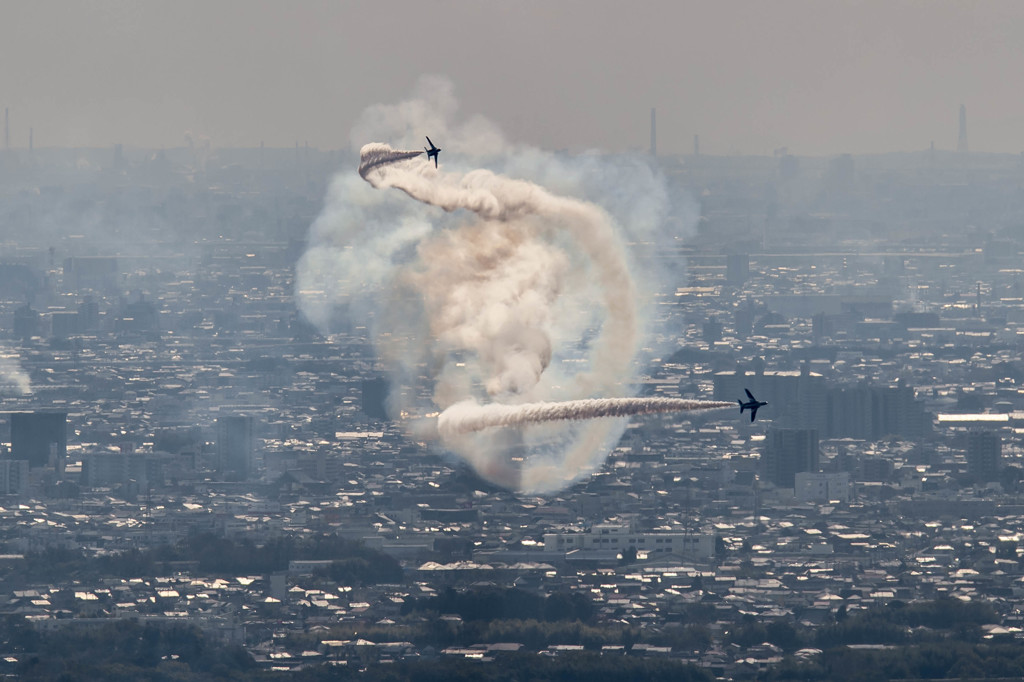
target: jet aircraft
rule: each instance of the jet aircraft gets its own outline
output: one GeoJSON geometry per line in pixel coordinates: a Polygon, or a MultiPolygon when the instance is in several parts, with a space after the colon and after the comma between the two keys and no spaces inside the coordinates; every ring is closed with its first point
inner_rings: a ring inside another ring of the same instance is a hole
{"type": "Polygon", "coordinates": [[[435,168],[437,168],[438,162],[438,155],[441,149],[436,147],[432,142],[429,137],[425,137],[430,145],[430,148],[424,148],[428,156],[428,159],[433,158],[435,162],[435,168]]]}
{"type": "Polygon", "coordinates": [[[737,401],[740,407],[741,415],[746,409],[750,409],[751,413],[751,421],[752,423],[755,419],[757,411],[761,406],[767,405],[767,401],[758,401],[746,387],[745,392],[749,400],[746,403],[739,399],[737,401]]]}

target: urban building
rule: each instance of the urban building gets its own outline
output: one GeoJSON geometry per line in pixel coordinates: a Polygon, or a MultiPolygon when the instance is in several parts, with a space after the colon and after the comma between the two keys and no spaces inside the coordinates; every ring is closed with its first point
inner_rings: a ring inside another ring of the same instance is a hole
{"type": "Polygon", "coordinates": [[[67,453],[67,412],[53,411],[40,411],[36,412],[18,412],[10,414],[11,459],[28,461],[32,468],[50,467],[56,469],[62,469],[67,453]]]}
{"type": "Polygon", "coordinates": [[[576,558],[582,560],[589,554],[596,559],[600,552],[613,559],[624,552],[642,552],[651,558],[670,555],[682,557],[705,559],[714,556],[715,546],[714,534],[706,532],[634,532],[629,526],[610,524],[597,524],[588,531],[580,533],[546,533],[543,537],[545,553],[564,557],[576,553],[576,558]]]}
{"type": "Polygon", "coordinates": [[[779,487],[793,488],[795,484],[795,475],[800,472],[817,472],[819,465],[819,455],[818,432],[812,429],[796,429],[770,428],[767,433],[766,443],[762,463],[763,472],[767,480],[779,487]]]}
{"type": "Polygon", "coordinates": [[[20,495],[27,492],[29,484],[29,462],[24,460],[0,459],[0,494],[5,495],[20,495]]]}
{"type": "Polygon", "coordinates": [[[217,460],[220,470],[226,478],[237,480],[247,480],[253,468],[254,446],[254,417],[245,415],[233,415],[217,418],[217,460]]]}
{"type": "Polygon", "coordinates": [[[1000,436],[997,432],[979,429],[975,429],[967,432],[967,450],[966,454],[968,473],[978,480],[987,482],[1000,480],[1000,472],[1002,456],[1002,444],[1000,436]]]}
{"type": "Polygon", "coordinates": [[[811,502],[825,503],[836,502],[846,504],[852,500],[853,494],[849,472],[805,472],[796,472],[794,479],[795,481],[794,490],[795,496],[798,502],[806,503],[811,502]]]}

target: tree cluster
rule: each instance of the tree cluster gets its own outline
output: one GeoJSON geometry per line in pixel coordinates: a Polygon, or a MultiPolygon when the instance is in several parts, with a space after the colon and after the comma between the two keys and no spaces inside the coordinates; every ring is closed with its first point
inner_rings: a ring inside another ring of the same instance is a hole
{"type": "Polygon", "coordinates": [[[33,581],[62,582],[70,578],[85,580],[107,577],[138,577],[155,576],[167,571],[169,565],[177,563],[195,563],[203,573],[218,575],[261,575],[286,570],[291,559],[329,560],[334,563],[323,572],[325,577],[347,584],[399,583],[404,578],[400,564],[388,555],[333,535],[320,535],[309,538],[275,537],[260,545],[248,540],[235,540],[210,533],[194,533],[173,546],[166,545],[147,550],[134,550],[94,557],[80,550],[52,548],[26,555],[25,575],[31,576],[33,581]]]}

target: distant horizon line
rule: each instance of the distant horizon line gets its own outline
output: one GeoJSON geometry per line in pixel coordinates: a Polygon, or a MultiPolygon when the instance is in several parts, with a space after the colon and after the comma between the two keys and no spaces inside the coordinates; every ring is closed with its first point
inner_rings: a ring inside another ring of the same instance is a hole
{"type": "MultiPolygon", "coordinates": [[[[917,155],[940,154],[944,156],[967,157],[988,157],[999,156],[1018,157],[1024,155],[1024,150],[1015,152],[1005,151],[979,151],[975,150],[961,151],[951,148],[931,148],[869,152],[839,152],[815,154],[778,153],[745,153],[741,152],[725,153],[659,153],[652,156],[649,152],[640,149],[616,152],[594,148],[572,151],[565,149],[548,149],[525,145],[524,149],[539,149],[555,155],[581,156],[595,154],[611,156],[631,156],[663,159],[732,158],[782,158],[788,155],[795,158],[826,159],[846,156],[855,157],[873,157],[891,155],[917,155]]],[[[123,151],[144,152],[187,152],[201,150],[209,152],[228,151],[314,151],[320,153],[347,153],[358,155],[358,151],[343,147],[331,148],[320,148],[312,145],[288,146],[225,146],[202,148],[183,146],[140,146],[121,143],[112,143],[107,145],[53,146],[12,146],[8,148],[0,148],[0,156],[9,152],[98,151],[112,151],[120,145],[123,151]]]]}

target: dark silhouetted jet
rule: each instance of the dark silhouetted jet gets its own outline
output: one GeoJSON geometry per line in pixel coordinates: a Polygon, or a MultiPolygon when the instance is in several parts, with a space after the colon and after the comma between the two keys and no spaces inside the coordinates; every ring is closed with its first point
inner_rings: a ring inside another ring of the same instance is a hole
{"type": "Polygon", "coordinates": [[[758,401],[748,389],[744,389],[746,394],[749,399],[746,403],[739,399],[737,401],[740,407],[741,415],[746,409],[750,409],[751,413],[751,421],[752,423],[755,419],[757,411],[761,406],[767,405],[767,401],[758,401]]]}
{"type": "Polygon", "coordinates": [[[428,159],[433,158],[435,162],[435,168],[437,168],[438,160],[438,155],[441,149],[436,147],[432,142],[429,137],[425,137],[430,145],[429,149],[425,147],[425,150],[428,156],[428,159]]]}

